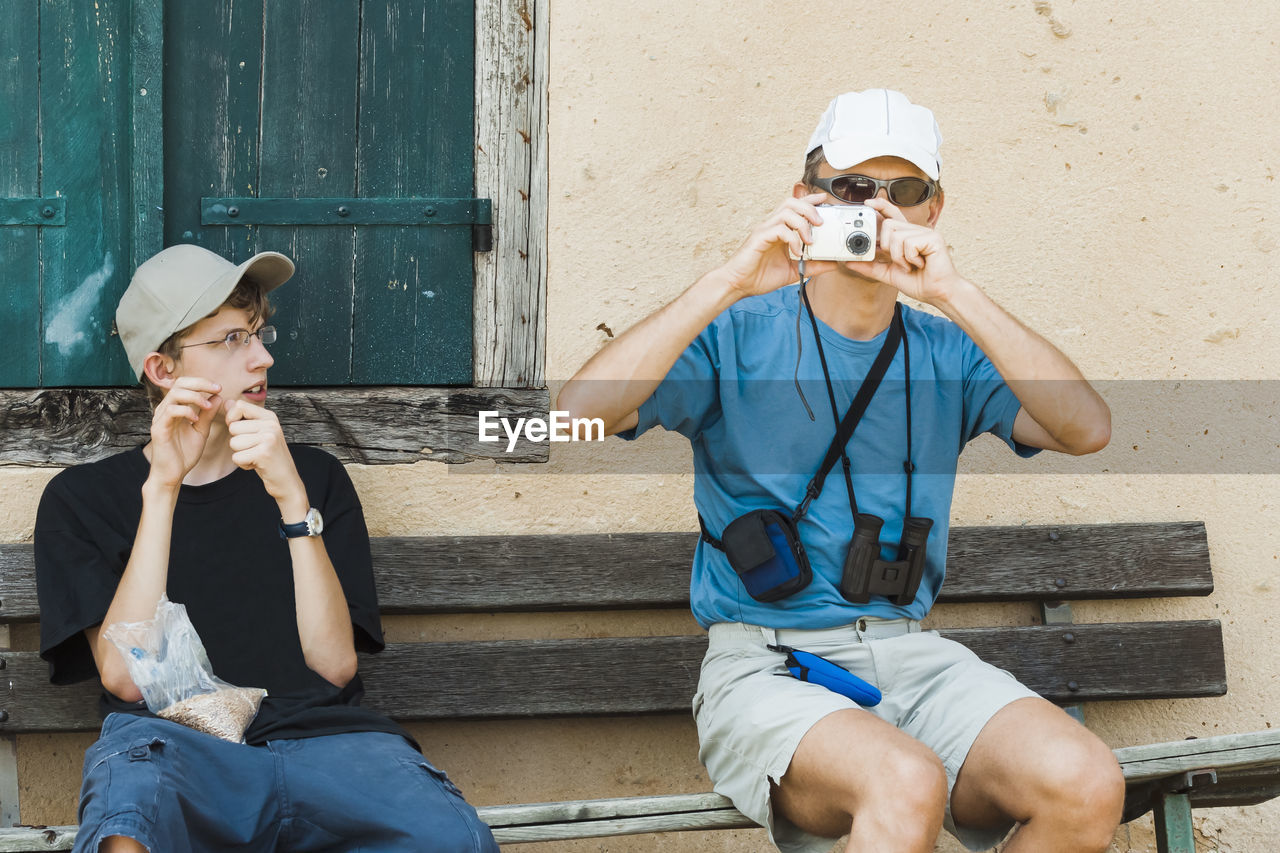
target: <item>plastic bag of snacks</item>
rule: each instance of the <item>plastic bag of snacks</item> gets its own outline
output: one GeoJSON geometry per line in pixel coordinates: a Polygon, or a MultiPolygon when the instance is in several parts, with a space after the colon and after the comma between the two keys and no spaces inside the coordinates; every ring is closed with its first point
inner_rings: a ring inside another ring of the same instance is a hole
{"type": "Polygon", "coordinates": [[[132,679],[141,692],[148,708],[158,716],[233,742],[243,742],[244,732],[255,717],[266,693],[265,689],[236,687],[215,676],[200,638],[189,618],[184,605],[173,603],[162,595],[154,618],[134,623],[116,623],[105,628],[103,635],[122,653],[132,679]]]}

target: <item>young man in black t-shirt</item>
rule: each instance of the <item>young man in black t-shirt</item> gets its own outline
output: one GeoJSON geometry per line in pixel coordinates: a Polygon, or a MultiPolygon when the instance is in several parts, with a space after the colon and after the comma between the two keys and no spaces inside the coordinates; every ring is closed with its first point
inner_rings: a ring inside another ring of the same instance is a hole
{"type": "Polygon", "coordinates": [[[142,447],[62,472],[47,487],[38,512],[35,545],[41,616],[41,651],[57,684],[100,676],[105,726],[85,758],[76,851],[276,850],[497,851],[492,835],[445,775],[428,764],[399,725],[358,705],[363,690],[357,670],[357,649],[375,652],[383,647],[366,529],[358,497],[341,464],[323,450],[286,444],[278,419],[265,405],[273,328],[266,293],[292,276],[293,262],[278,253],[264,252],[237,266],[195,245],[168,247],[139,267],[120,303],[115,321],[132,366],[147,388],[154,409],[149,442],[142,447]],[[150,619],[162,594],[186,607],[217,677],[238,686],[266,688],[268,695],[239,745],[151,715],[118,650],[102,636],[104,626],[150,619]]]}

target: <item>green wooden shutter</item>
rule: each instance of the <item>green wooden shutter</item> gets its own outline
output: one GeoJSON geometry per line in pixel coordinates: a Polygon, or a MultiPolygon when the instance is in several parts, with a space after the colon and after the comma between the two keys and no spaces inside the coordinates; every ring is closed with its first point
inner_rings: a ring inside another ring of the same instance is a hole
{"type": "Polygon", "coordinates": [[[296,278],[273,294],[281,336],[274,346],[273,384],[471,384],[472,223],[486,221],[488,204],[473,199],[474,93],[474,5],[453,0],[270,0],[170,3],[166,20],[165,243],[194,242],[239,261],[267,248],[286,252],[299,264],[296,278]]]}
{"type": "Polygon", "coordinates": [[[300,265],[295,279],[272,295],[278,307],[275,384],[471,384],[473,224],[489,222],[488,200],[474,200],[474,5],[453,0],[119,0],[11,0],[0,40],[0,266],[0,387],[133,384],[133,377],[111,328],[115,306],[136,264],[165,245],[192,241],[237,261],[265,248],[285,251],[300,265]],[[298,200],[283,218],[262,213],[271,200],[298,200]]]}
{"type": "Polygon", "coordinates": [[[0,378],[0,385],[29,386],[39,383],[40,273],[39,248],[41,225],[20,215],[18,199],[35,199],[40,197],[38,147],[38,43],[38,0],[23,0],[13,9],[6,26],[0,28],[0,220],[0,321],[0,378]]]}
{"type": "Polygon", "coordinates": [[[135,179],[134,113],[145,108],[145,73],[135,75],[134,54],[149,34],[148,0],[114,3],[87,0],[17,0],[7,5],[0,33],[0,59],[4,64],[0,90],[0,223],[0,249],[3,285],[0,289],[0,385],[12,387],[122,384],[134,381],[123,352],[111,333],[114,308],[128,280],[148,201],[137,191],[147,183],[135,179]],[[37,213],[37,223],[21,213],[28,204],[37,213]]]}

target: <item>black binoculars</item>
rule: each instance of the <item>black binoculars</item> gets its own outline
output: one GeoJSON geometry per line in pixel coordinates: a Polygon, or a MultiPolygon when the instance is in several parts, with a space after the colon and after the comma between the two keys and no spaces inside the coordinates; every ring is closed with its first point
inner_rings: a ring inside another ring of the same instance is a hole
{"type": "Polygon", "coordinates": [[[855,517],[855,529],[843,569],[840,589],[844,598],[853,603],[867,604],[872,594],[886,596],[893,605],[902,606],[910,604],[916,596],[922,577],[925,563],[927,540],[933,521],[922,517],[908,517],[905,521],[896,561],[880,560],[880,533],[884,519],[865,513],[857,513],[855,517]]]}

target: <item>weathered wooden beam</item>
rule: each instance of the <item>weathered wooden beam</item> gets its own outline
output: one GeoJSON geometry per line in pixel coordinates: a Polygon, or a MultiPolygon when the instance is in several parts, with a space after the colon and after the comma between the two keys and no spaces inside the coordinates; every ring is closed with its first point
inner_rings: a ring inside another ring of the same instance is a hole
{"type": "Polygon", "coordinates": [[[484,821],[492,827],[509,827],[533,825],[551,822],[605,820],[666,814],[720,811],[733,808],[732,801],[726,796],[715,793],[681,794],[597,799],[548,803],[521,804],[484,807],[484,821]]]}
{"type": "MultiPolygon", "coordinates": [[[[479,411],[498,410],[507,418],[547,417],[550,397],[546,389],[374,387],[346,388],[285,388],[272,391],[270,406],[277,413],[290,441],[321,446],[346,463],[383,464],[434,461],[457,463],[483,459],[511,462],[546,462],[549,445],[520,439],[511,453],[506,453],[507,441],[479,442],[479,411]]],[[[98,459],[147,441],[151,416],[144,392],[139,388],[59,388],[35,390],[0,390],[0,463],[34,466],[62,466],[98,459]]]]}
{"type": "MultiPolygon", "coordinates": [[[[425,613],[607,609],[674,608],[687,607],[689,567],[697,540],[696,533],[630,533],[498,536],[380,537],[371,540],[381,611],[402,614],[425,613]]],[[[1016,527],[952,527],[947,576],[941,599],[945,602],[1113,598],[1210,594],[1213,585],[1204,528],[1198,521],[1120,525],[1016,527]]],[[[31,621],[38,616],[31,545],[0,545],[0,620],[31,621]]]]}
{"type": "MultiPolygon", "coordinates": [[[[360,658],[368,706],[401,720],[468,719],[687,712],[706,645],[706,636],[648,637],[393,644],[380,654],[360,658]]],[[[942,631],[942,635],[967,645],[990,663],[1008,670],[1034,690],[1056,701],[1221,695],[1225,690],[1220,624],[1210,622],[1097,624],[1073,626],[1071,643],[1058,627],[962,629],[942,631]]],[[[0,732],[92,730],[99,725],[96,700],[100,688],[94,681],[60,687],[49,684],[47,665],[33,652],[12,652],[2,656],[12,691],[0,695],[0,732]]]]}
{"type": "Polygon", "coordinates": [[[1000,628],[943,629],[941,635],[965,645],[987,662],[1012,672],[1019,680],[1046,698],[1062,703],[1101,700],[1222,696],[1227,690],[1221,624],[1214,619],[1179,622],[1153,622],[1000,628]]]}
{"type": "Polygon", "coordinates": [[[1152,811],[1171,790],[1187,793],[1191,807],[1245,806],[1264,802],[1280,795],[1280,731],[1266,730],[1251,733],[1192,738],[1183,741],[1118,748],[1114,751],[1128,783],[1124,811],[1124,821],[1132,820],[1152,811]]]}
{"type": "Polygon", "coordinates": [[[72,825],[52,827],[21,827],[0,829],[0,853],[38,853],[38,851],[68,851],[73,847],[78,827],[72,825]]]}
{"type": "Polygon", "coordinates": [[[476,128],[475,179],[477,195],[493,198],[493,250],[474,255],[473,384],[484,387],[539,387],[545,383],[546,291],[548,179],[547,130],[548,51],[548,0],[476,0],[476,128]]]}
{"type": "MultiPolygon", "coordinates": [[[[602,837],[663,832],[742,828],[750,828],[758,826],[734,808],[729,808],[610,819],[551,823],[539,826],[493,827],[494,839],[501,844],[512,843],[602,837]]],[[[481,819],[486,821],[487,809],[482,808],[477,810],[481,819]]]]}
{"type": "Polygon", "coordinates": [[[1119,748],[1114,750],[1127,780],[1133,782],[1149,781],[1203,768],[1242,769],[1261,767],[1280,767],[1280,730],[1273,729],[1241,734],[1230,734],[1119,748]]]}
{"type": "Polygon", "coordinates": [[[946,602],[1040,600],[1072,600],[1129,597],[1204,596],[1214,591],[1206,531],[1202,521],[1187,522],[977,527],[953,529],[948,545],[947,578],[940,600],[946,602]]]}
{"type": "MultiPolygon", "coordinates": [[[[634,533],[463,537],[390,537],[373,541],[381,607],[387,612],[608,609],[687,606],[689,568],[698,537],[696,533],[634,533]]],[[[1204,526],[1198,522],[1167,523],[1024,527],[959,527],[951,530],[946,581],[941,602],[1072,599],[1207,595],[1214,587],[1204,526]]]]}

